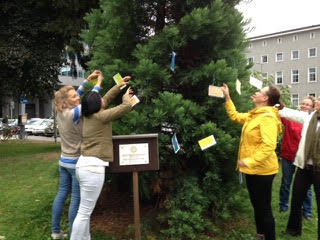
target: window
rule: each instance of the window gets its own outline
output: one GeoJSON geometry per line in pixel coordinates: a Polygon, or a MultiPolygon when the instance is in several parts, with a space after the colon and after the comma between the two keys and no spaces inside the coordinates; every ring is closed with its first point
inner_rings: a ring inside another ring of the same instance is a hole
{"type": "Polygon", "coordinates": [[[63,76],[72,76],[72,72],[70,67],[69,66],[65,66],[61,68],[60,71],[60,75],[63,76]]]}
{"type": "Polygon", "coordinates": [[[299,71],[297,70],[292,70],[291,79],[291,83],[299,83],[299,71]]]}
{"type": "Polygon", "coordinates": [[[276,73],[276,83],[274,84],[281,85],[283,84],[283,72],[281,71],[277,72],[276,73]]]}
{"type": "Polygon", "coordinates": [[[311,96],[315,98],[316,96],[316,94],[314,93],[309,93],[308,96],[311,96]]]}
{"type": "Polygon", "coordinates": [[[283,53],[277,53],[276,56],[276,62],[283,61],[283,53]]]}
{"type": "Polygon", "coordinates": [[[249,57],[248,60],[249,65],[250,64],[254,62],[254,58],[253,57],[249,57]]]}
{"type": "Polygon", "coordinates": [[[308,71],[308,81],[311,82],[316,82],[316,69],[314,66],[313,68],[309,68],[308,71]]]}
{"type": "Polygon", "coordinates": [[[267,46],[267,41],[263,41],[262,45],[263,47],[267,46]]]}
{"type": "Polygon", "coordinates": [[[315,34],[316,33],[312,32],[310,34],[310,39],[314,39],[315,38],[315,34]]]}
{"type": "Polygon", "coordinates": [[[299,51],[297,50],[293,50],[291,54],[291,59],[294,60],[299,59],[299,51]]]}
{"type": "Polygon", "coordinates": [[[298,39],[298,35],[294,35],[293,37],[293,41],[297,41],[298,39]]]}
{"type": "Polygon", "coordinates": [[[278,44],[281,44],[282,42],[282,38],[278,38],[277,41],[278,44]]]}
{"type": "Polygon", "coordinates": [[[299,105],[299,94],[292,94],[291,99],[292,104],[296,107],[300,106],[299,105]]]}
{"type": "Polygon", "coordinates": [[[310,48],[308,52],[308,56],[311,57],[316,57],[317,53],[316,48],[310,48]]]}
{"type": "Polygon", "coordinates": [[[250,43],[249,42],[248,48],[251,49],[252,48],[252,44],[250,43]]]}
{"type": "Polygon", "coordinates": [[[261,62],[264,63],[268,63],[268,57],[269,56],[265,55],[261,57],[261,62]]]}

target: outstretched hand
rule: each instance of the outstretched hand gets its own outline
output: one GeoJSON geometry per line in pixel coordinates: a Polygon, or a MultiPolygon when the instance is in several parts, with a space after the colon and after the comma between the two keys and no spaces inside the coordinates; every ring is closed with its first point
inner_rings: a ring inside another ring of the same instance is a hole
{"type": "Polygon", "coordinates": [[[274,106],[280,110],[282,110],[285,106],[283,103],[279,103],[274,106]]]}
{"type": "Polygon", "coordinates": [[[134,93],[133,89],[129,87],[125,93],[124,95],[127,95],[131,98],[134,94],[134,93]]]}
{"type": "Polygon", "coordinates": [[[102,72],[99,70],[94,70],[87,78],[89,81],[100,76],[103,76],[102,72]]]}
{"type": "Polygon", "coordinates": [[[226,100],[230,100],[230,95],[228,85],[224,83],[222,87],[221,88],[221,89],[225,96],[226,100]]]}
{"type": "Polygon", "coordinates": [[[119,85],[120,88],[127,85],[131,79],[131,76],[125,76],[123,79],[123,80],[119,85]]]}

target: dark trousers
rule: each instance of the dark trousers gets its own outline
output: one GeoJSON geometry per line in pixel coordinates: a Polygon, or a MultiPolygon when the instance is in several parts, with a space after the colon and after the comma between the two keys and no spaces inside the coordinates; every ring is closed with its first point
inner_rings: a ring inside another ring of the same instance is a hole
{"type": "Polygon", "coordinates": [[[320,222],[319,218],[320,214],[320,172],[316,172],[311,165],[307,165],[305,169],[298,168],[294,181],[292,194],[290,214],[287,227],[287,232],[293,235],[301,235],[302,227],[302,215],[301,208],[304,200],[307,194],[309,188],[313,183],[316,196],[318,215],[318,239],[320,239],[320,222]]]}
{"type": "MultiPolygon", "coordinates": [[[[282,175],[280,191],[279,198],[279,207],[280,211],[287,211],[289,207],[289,202],[290,190],[294,174],[296,170],[296,166],[291,162],[283,158],[282,157],[281,163],[282,161],[282,175]]],[[[312,217],[312,188],[310,187],[307,192],[307,196],[303,203],[303,213],[305,216],[312,217]]]]}
{"type": "Polygon", "coordinates": [[[275,223],[272,211],[271,203],[272,195],[272,183],[275,175],[250,175],[246,174],[246,182],[251,202],[254,209],[254,214],[256,225],[256,229],[258,234],[262,234],[265,236],[265,240],[275,240],[275,223]]]}

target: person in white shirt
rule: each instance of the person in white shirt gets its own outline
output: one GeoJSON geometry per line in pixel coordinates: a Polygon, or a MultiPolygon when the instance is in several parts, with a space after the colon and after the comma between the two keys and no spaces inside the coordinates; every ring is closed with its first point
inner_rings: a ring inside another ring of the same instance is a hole
{"type": "Polygon", "coordinates": [[[290,214],[286,230],[287,234],[294,236],[299,236],[302,232],[302,212],[301,210],[303,202],[311,185],[313,185],[315,190],[318,214],[318,239],[320,239],[320,218],[319,220],[320,212],[320,97],[318,97],[315,102],[314,111],[309,114],[308,112],[303,112],[296,110],[285,108],[279,111],[279,116],[290,120],[298,122],[303,124],[300,143],[296,154],[294,163],[298,168],[294,181],[292,194],[290,214]]]}

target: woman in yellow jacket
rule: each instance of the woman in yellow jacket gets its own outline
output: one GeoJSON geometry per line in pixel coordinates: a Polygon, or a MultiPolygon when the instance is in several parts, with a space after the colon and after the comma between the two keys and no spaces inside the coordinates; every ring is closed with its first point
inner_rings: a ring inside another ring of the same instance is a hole
{"type": "Polygon", "coordinates": [[[250,97],[255,105],[255,108],[247,113],[238,113],[230,97],[228,87],[225,83],[222,88],[226,99],[225,108],[230,119],[243,125],[239,149],[237,168],[240,172],[245,173],[247,187],[252,205],[253,205],[257,234],[257,239],[275,240],[275,223],[271,207],[272,191],[272,183],[275,175],[278,171],[278,160],[275,151],[277,143],[277,139],[281,131],[281,121],[278,115],[278,109],[272,106],[279,103],[280,91],[274,86],[265,87],[250,97]]]}

